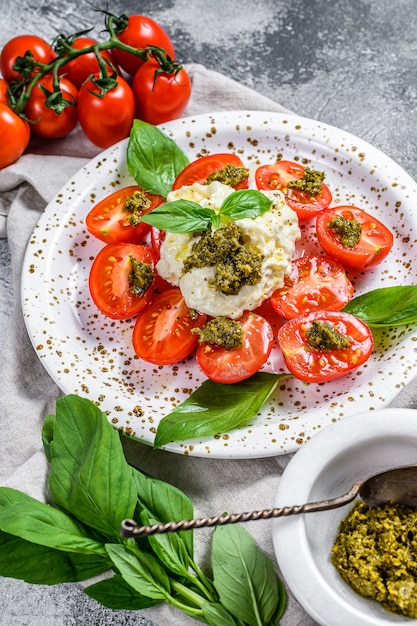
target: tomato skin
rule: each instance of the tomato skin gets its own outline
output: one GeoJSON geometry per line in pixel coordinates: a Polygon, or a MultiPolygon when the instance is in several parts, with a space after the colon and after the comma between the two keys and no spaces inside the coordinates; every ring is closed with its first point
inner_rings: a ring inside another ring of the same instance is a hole
{"type": "Polygon", "coordinates": [[[103,149],[107,148],[119,141],[128,137],[135,117],[135,104],[132,91],[126,80],[118,75],[117,80],[117,86],[106,93],[104,97],[99,97],[89,91],[98,92],[98,87],[89,79],[81,86],[78,97],[78,115],[81,126],[86,136],[97,146],[103,149]]]}
{"type": "Polygon", "coordinates": [[[39,36],[28,34],[24,34],[15,37],[8,41],[3,48],[0,57],[0,68],[3,78],[8,82],[15,80],[19,80],[22,78],[21,74],[12,68],[19,56],[23,57],[27,51],[31,51],[34,59],[44,64],[48,64],[54,59],[56,55],[49,43],[39,36]]]}
{"type": "Polygon", "coordinates": [[[304,382],[313,383],[327,382],[343,376],[366,362],[373,350],[373,338],[369,327],[363,322],[354,316],[340,311],[319,311],[299,316],[288,321],[278,330],[277,339],[289,371],[296,377],[304,382]],[[348,337],[351,343],[347,349],[326,351],[311,348],[307,343],[306,331],[311,325],[314,319],[334,326],[339,333],[348,337]]]}
{"type": "Polygon", "coordinates": [[[2,78],[0,78],[0,102],[6,104],[8,104],[8,82],[2,78]]]}
{"type": "MultiPolygon", "coordinates": [[[[203,184],[211,173],[223,169],[226,165],[231,164],[239,168],[244,165],[240,157],[233,153],[218,153],[201,157],[190,163],[178,174],[173,184],[173,191],[184,186],[189,186],[195,183],[203,184]]],[[[249,179],[247,178],[236,186],[235,189],[243,189],[248,188],[249,179]]]]}
{"type": "Polygon", "coordinates": [[[192,316],[179,289],[172,288],[156,296],[145,310],[137,318],[133,332],[132,340],[134,349],[137,356],[146,361],[158,365],[166,365],[175,363],[184,359],[193,352],[198,342],[198,334],[190,332],[193,328],[202,327],[206,320],[206,315],[202,314],[192,316]]]}
{"type": "Polygon", "coordinates": [[[324,256],[305,256],[293,260],[291,266],[291,272],[285,279],[283,287],[276,290],[270,298],[271,305],[275,312],[287,319],[291,319],[305,313],[320,310],[330,310],[337,311],[342,309],[350,300],[353,296],[354,290],[353,286],[346,274],[343,266],[332,258],[324,256]]]}
{"type": "Polygon", "coordinates": [[[274,164],[260,166],[255,173],[255,181],[258,189],[263,190],[279,190],[284,193],[286,202],[297,214],[300,220],[308,220],[314,217],[321,211],[329,206],[332,200],[332,195],[329,188],[323,183],[321,189],[321,193],[316,196],[312,196],[306,192],[288,187],[288,182],[302,178],[305,168],[298,163],[282,160],[274,164]]]}
{"type": "MultiPolygon", "coordinates": [[[[64,75],[79,89],[84,81],[92,75],[94,75],[99,72],[99,66],[95,53],[91,52],[90,53],[84,54],[66,63],[60,70],[60,74],[64,75]]],[[[72,43],[71,48],[75,50],[81,50],[99,42],[91,37],[76,37],[72,43]]],[[[106,50],[100,51],[100,56],[106,61],[114,65],[114,63],[110,52],[106,50]]]]}
{"type": "Polygon", "coordinates": [[[89,277],[89,287],[91,296],[98,309],[105,315],[113,319],[128,319],[135,316],[147,306],[153,295],[155,279],[145,293],[141,296],[132,294],[129,290],[128,276],[131,270],[130,256],[150,265],[155,275],[155,260],[151,248],[145,245],[111,243],[103,247],[95,258],[91,267],[89,277]]]}
{"type": "Polygon", "coordinates": [[[0,147],[0,170],[15,162],[21,156],[28,145],[30,139],[31,133],[28,123],[17,115],[12,110],[6,103],[0,103],[0,134],[1,138],[0,147]]]}
{"type": "MultiPolygon", "coordinates": [[[[117,38],[122,42],[135,48],[142,49],[152,46],[163,48],[171,59],[175,58],[174,48],[171,39],[165,30],[156,22],[147,16],[135,14],[129,16],[127,26],[122,32],[117,34],[117,38]]],[[[139,68],[144,62],[130,53],[114,48],[112,54],[118,64],[124,71],[133,76],[139,68]]]]}
{"type": "Polygon", "coordinates": [[[181,68],[175,75],[163,72],[157,74],[155,79],[155,73],[160,69],[157,61],[152,59],[147,61],[139,68],[134,77],[132,85],[136,106],[136,118],[151,124],[157,125],[180,117],[185,110],[191,96],[191,80],[185,69],[181,68]]]}
{"type": "Polygon", "coordinates": [[[141,243],[146,235],[150,231],[150,226],[144,223],[140,223],[134,227],[127,222],[128,211],[124,208],[125,201],[136,191],[140,191],[146,195],[151,201],[149,208],[142,212],[144,214],[152,210],[161,204],[163,200],[163,197],[151,194],[144,191],[137,185],[133,185],[116,191],[102,200],[91,209],[87,215],[85,221],[88,231],[102,241],[106,243],[141,243]]]}
{"type": "Polygon", "coordinates": [[[266,361],[272,349],[274,337],[270,324],[261,316],[252,312],[245,312],[239,320],[244,330],[242,347],[227,350],[223,347],[205,342],[198,345],[196,355],[197,362],[205,375],[213,381],[225,384],[232,384],[247,379],[258,371],[266,361]]]}
{"type": "Polygon", "coordinates": [[[337,259],[347,268],[363,271],[374,268],[384,260],[392,248],[395,239],[387,227],[374,217],[357,207],[348,205],[335,207],[326,210],[317,216],[316,223],[316,231],[318,240],[325,253],[337,259]],[[353,249],[344,246],[337,234],[328,225],[330,221],[336,214],[347,219],[354,219],[362,225],[362,234],[359,242],[353,249]]]}
{"type": "Polygon", "coordinates": [[[27,119],[33,121],[31,128],[32,133],[37,136],[48,139],[56,139],[61,138],[67,135],[74,129],[77,124],[78,118],[76,105],[78,92],[77,88],[65,76],[59,79],[60,88],[65,98],[75,104],[67,106],[61,113],[57,113],[52,109],[45,105],[45,101],[46,97],[39,85],[41,85],[49,91],[53,91],[53,79],[51,75],[45,75],[32,90],[24,110],[27,119]]]}

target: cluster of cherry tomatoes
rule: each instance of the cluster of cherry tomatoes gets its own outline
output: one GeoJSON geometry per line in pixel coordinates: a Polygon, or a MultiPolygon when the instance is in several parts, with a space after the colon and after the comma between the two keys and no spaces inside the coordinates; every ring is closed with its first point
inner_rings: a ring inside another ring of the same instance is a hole
{"type": "MultiPolygon", "coordinates": [[[[323,382],[343,376],[366,361],[373,350],[373,335],[365,323],[342,310],[353,296],[354,288],[345,270],[365,271],[376,266],[387,256],[393,244],[393,235],[384,224],[358,207],[350,206],[331,207],[332,193],[322,182],[320,193],[312,195],[305,191],[289,186],[289,182],[303,178],[305,167],[295,162],[279,161],[275,164],[260,166],[254,175],[257,189],[278,189],[284,193],[286,202],[298,215],[300,222],[314,220],[317,238],[325,254],[305,255],[293,260],[292,268],[283,285],[256,312],[246,312],[240,320],[243,330],[243,346],[229,350],[219,345],[198,342],[198,336],[192,329],[203,327],[207,320],[206,315],[189,310],[180,291],[162,280],[155,270],[165,233],[142,222],[135,226],[128,223],[125,202],[138,187],[129,187],[115,192],[97,204],[86,217],[87,230],[106,244],[93,261],[89,283],[91,296],[97,307],[106,315],[114,319],[136,318],[132,339],[135,353],[145,361],[159,365],[173,364],[184,359],[196,350],[196,359],[203,372],[215,382],[234,383],[253,375],[266,363],[275,342],[273,327],[277,327],[276,340],[290,372],[305,382],[323,382]],[[148,291],[140,296],[134,296],[129,288],[130,261],[132,257],[151,265],[155,277],[148,291]],[[336,333],[336,337],[348,339],[343,348],[314,348],[308,340],[306,331],[318,322],[336,333]],[[335,214],[360,224],[360,237],[354,247],[345,246],[336,231],[329,226],[335,214]]],[[[173,189],[199,182],[204,183],[210,174],[232,163],[236,166],[244,164],[235,154],[215,154],[199,158],[186,166],[178,175],[173,185],[173,189]]],[[[149,195],[149,211],[163,202],[163,197],[149,195]]],[[[248,187],[248,179],[239,183],[239,189],[248,187]]]]}
{"type": "Polygon", "coordinates": [[[97,146],[104,149],[128,136],[135,118],[154,124],[159,124],[181,116],[190,98],[191,82],[186,70],[176,61],[173,43],[164,29],[148,16],[136,15],[116,17],[108,14],[106,22],[109,39],[99,42],[87,35],[87,31],[68,37],[60,35],[50,44],[39,36],[27,34],[17,36],[7,42],[0,54],[0,132],[2,139],[0,150],[0,169],[16,161],[27,147],[32,134],[45,139],[57,139],[68,135],[79,123],[87,137],[97,146]]]}

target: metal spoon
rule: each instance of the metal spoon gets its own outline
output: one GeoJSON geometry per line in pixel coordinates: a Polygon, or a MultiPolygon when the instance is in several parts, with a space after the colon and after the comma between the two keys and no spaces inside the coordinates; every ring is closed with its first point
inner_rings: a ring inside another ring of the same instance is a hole
{"type": "Polygon", "coordinates": [[[356,482],[346,494],[331,499],[304,504],[235,514],[223,514],[211,517],[162,523],[146,526],[140,526],[133,520],[128,519],[121,521],[120,534],[125,538],[147,536],[151,535],[227,524],[273,518],[328,510],[340,507],[352,501],[359,495],[365,503],[372,507],[376,507],[385,504],[401,504],[417,509],[417,464],[390,469],[372,476],[363,482],[356,482]]]}

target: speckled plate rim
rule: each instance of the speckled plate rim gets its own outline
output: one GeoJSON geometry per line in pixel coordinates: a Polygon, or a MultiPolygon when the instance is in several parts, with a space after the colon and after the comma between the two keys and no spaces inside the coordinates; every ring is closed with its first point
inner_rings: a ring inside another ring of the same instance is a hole
{"type": "MultiPolygon", "coordinates": [[[[364,480],[371,475],[390,468],[417,462],[417,410],[411,409],[384,408],[370,412],[359,413],[324,429],[300,449],[291,459],[280,479],[274,502],[275,507],[298,505],[313,501],[330,498],[347,493],[355,482],[364,480]],[[350,474],[342,479],[337,474],[346,463],[350,466],[350,474]],[[324,493],[322,484],[326,480],[332,484],[333,492],[324,493]],[[339,470],[334,468],[339,464],[339,470]]],[[[387,611],[377,603],[361,597],[350,589],[341,579],[330,562],[330,550],[339,524],[354,504],[350,503],[338,509],[276,519],[272,523],[272,534],[274,549],[281,573],[297,600],[321,626],[385,626],[389,624],[408,624],[416,621],[387,611]],[[322,550],[322,544],[315,534],[312,538],[309,526],[314,516],[318,517],[315,523],[320,529],[329,554],[322,556],[327,562],[326,570],[334,570],[330,578],[312,550],[322,550]],[[328,522],[330,515],[334,519],[330,534],[328,522]]]]}
{"type": "MultiPolygon", "coordinates": [[[[87,233],[82,219],[94,203],[115,189],[132,183],[125,161],[127,139],[96,156],[73,176],[45,209],[30,239],[24,259],[22,275],[22,305],[27,330],[41,362],[64,393],[76,393],[92,399],[107,413],[112,424],[130,436],[151,445],[158,420],[204,380],[189,361],[170,368],[151,368],[152,376],[147,379],[149,366],[136,361],[130,345],[130,327],[126,323],[116,326],[93,310],[86,291],[89,264],[102,245],[87,233]]],[[[326,171],[327,181],[334,194],[334,204],[358,203],[377,214],[383,213],[384,221],[396,231],[397,248],[379,268],[356,280],[357,293],[376,286],[413,282],[417,273],[417,254],[416,247],[417,217],[412,210],[417,203],[417,185],[408,174],[387,156],[369,144],[344,131],[316,121],[289,114],[252,111],[225,111],[182,118],[160,127],[178,143],[191,159],[210,152],[237,151],[252,169],[256,163],[274,162],[278,156],[301,160],[326,171]]],[[[242,428],[219,436],[169,444],[165,449],[176,453],[215,458],[257,458],[294,452],[324,426],[359,411],[384,407],[417,373],[413,328],[384,332],[378,340],[378,351],[365,367],[335,382],[308,386],[291,381],[280,386],[259,415],[242,428]]],[[[284,372],[282,360],[274,351],[266,371],[284,372]]]]}

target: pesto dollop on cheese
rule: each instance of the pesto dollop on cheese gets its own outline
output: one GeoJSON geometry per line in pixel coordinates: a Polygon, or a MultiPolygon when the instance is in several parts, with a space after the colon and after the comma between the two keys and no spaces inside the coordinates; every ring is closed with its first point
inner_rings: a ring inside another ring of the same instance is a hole
{"type": "MultiPolygon", "coordinates": [[[[188,307],[215,317],[221,316],[237,319],[247,310],[254,310],[278,288],[282,287],[295,251],[295,242],[301,237],[296,213],[286,205],[282,193],[278,191],[263,191],[273,202],[271,209],[259,217],[242,219],[234,221],[230,234],[241,256],[230,262],[234,267],[225,267],[229,259],[212,250],[211,257],[215,262],[206,262],[204,254],[198,253],[199,241],[205,236],[207,246],[211,246],[209,239],[221,239],[225,233],[216,234],[213,230],[209,235],[201,233],[167,233],[161,248],[161,256],[156,269],[164,279],[180,288],[188,307]],[[247,280],[243,278],[245,271],[251,277],[247,280]]],[[[218,211],[225,198],[234,192],[233,188],[218,181],[206,185],[196,184],[176,190],[168,194],[167,201],[186,199],[218,211]]]]}

